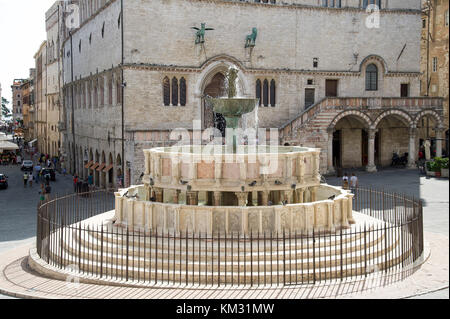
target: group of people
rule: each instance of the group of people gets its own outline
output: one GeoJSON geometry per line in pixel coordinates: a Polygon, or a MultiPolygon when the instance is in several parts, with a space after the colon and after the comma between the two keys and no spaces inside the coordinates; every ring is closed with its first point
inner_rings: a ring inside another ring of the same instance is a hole
{"type": "Polygon", "coordinates": [[[73,176],[73,180],[74,192],[81,193],[92,191],[94,187],[94,181],[93,176],[91,173],[87,178],[83,180],[81,179],[76,175],[73,176]]]}
{"type": "Polygon", "coordinates": [[[21,161],[21,157],[15,153],[13,152],[6,151],[0,155],[0,164],[3,165],[15,165],[20,163],[21,161]]]}
{"type": "Polygon", "coordinates": [[[36,176],[31,173],[25,172],[23,176],[24,186],[25,189],[28,185],[31,189],[33,186],[33,181],[36,181],[36,183],[40,183],[41,190],[40,191],[40,200],[42,201],[48,198],[48,197],[51,192],[50,180],[51,176],[48,172],[44,174],[41,171],[39,166],[35,166],[40,170],[36,170],[36,176]]]}
{"type": "Polygon", "coordinates": [[[358,189],[359,182],[357,177],[354,172],[353,174],[352,172],[352,176],[349,178],[348,174],[346,173],[345,172],[342,179],[343,183],[342,187],[347,190],[349,189],[355,194],[357,187],[358,189]]]}

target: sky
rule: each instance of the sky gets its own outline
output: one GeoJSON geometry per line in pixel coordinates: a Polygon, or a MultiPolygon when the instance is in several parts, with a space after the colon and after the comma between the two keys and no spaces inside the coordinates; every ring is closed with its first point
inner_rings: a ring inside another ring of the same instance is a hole
{"type": "Polygon", "coordinates": [[[34,55],[38,50],[43,41],[46,40],[45,19],[45,12],[51,7],[55,0],[0,0],[0,81],[2,88],[2,95],[11,103],[11,87],[12,83],[15,78],[23,78],[25,79],[29,77],[29,69],[35,67],[34,55]]]}

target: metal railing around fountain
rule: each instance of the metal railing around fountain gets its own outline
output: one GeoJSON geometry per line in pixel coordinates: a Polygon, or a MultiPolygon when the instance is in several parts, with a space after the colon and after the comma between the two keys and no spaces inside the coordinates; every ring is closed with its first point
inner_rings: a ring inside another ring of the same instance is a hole
{"type": "Polygon", "coordinates": [[[194,235],[187,230],[179,234],[163,233],[159,231],[133,231],[102,222],[93,223],[89,219],[114,209],[114,198],[112,194],[102,191],[51,198],[39,205],[37,217],[37,254],[48,264],[62,270],[69,270],[82,277],[132,284],[157,285],[161,284],[182,285],[246,285],[250,286],[312,284],[325,281],[370,278],[377,275],[385,276],[396,274],[402,278],[414,272],[418,259],[423,257],[424,250],[423,235],[423,211],[421,201],[408,196],[366,188],[359,188],[355,191],[354,210],[362,214],[364,221],[348,229],[341,229],[333,233],[323,231],[308,233],[290,232],[243,235],[236,233],[232,234],[194,235]]]}

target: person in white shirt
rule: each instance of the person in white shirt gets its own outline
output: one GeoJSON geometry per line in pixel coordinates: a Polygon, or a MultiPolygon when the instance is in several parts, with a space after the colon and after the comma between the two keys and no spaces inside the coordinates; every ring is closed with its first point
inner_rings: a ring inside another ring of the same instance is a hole
{"type": "Polygon", "coordinates": [[[352,173],[352,177],[350,179],[350,188],[353,194],[354,192],[355,194],[356,189],[358,186],[358,179],[355,174],[356,173],[352,173]]]}

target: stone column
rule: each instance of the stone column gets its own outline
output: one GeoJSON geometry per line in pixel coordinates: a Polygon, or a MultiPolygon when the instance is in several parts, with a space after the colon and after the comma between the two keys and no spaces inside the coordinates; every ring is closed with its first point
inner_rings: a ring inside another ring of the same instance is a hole
{"type": "Polygon", "coordinates": [[[442,139],[443,131],[441,128],[438,128],[435,130],[436,134],[436,157],[442,157],[442,143],[443,137],[442,139]]]}
{"type": "Polygon", "coordinates": [[[327,166],[328,174],[334,174],[335,172],[335,170],[333,160],[333,138],[335,130],[333,127],[332,129],[328,129],[328,141],[327,160],[327,166]]]}
{"type": "Polygon", "coordinates": [[[181,191],[179,190],[175,190],[173,197],[173,202],[174,204],[178,204],[179,202],[179,196],[181,191]]]}
{"type": "Polygon", "coordinates": [[[261,206],[268,206],[269,196],[269,192],[267,191],[262,191],[258,192],[258,205],[261,206]]]}
{"type": "Polygon", "coordinates": [[[287,191],[284,191],[283,194],[283,200],[288,202],[286,203],[288,204],[292,204],[292,196],[293,194],[291,190],[287,191]]]}
{"type": "Polygon", "coordinates": [[[215,191],[213,195],[214,195],[214,206],[221,206],[222,204],[222,193],[219,191],[215,191]]]}
{"type": "Polygon", "coordinates": [[[375,172],[377,171],[375,163],[375,137],[378,130],[374,129],[369,129],[368,140],[368,164],[366,168],[366,171],[371,172],[375,172]]]}
{"type": "Polygon", "coordinates": [[[248,193],[249,192],[236,192],[235,195],[237,196],[238,202],[238,206],[245,206],[247,205],[248,193]]]}
{"type": "Polygon", "coordinates": [[[409,129],[409,139],[408,158],[408,163],[407,168],[411,169],[415,169],[416,167],[416,140],[417,128],[413,127],[409,129]]]}
{"type": "Polygon", "coordinates": [[[304,203],[304,189],[297,189],[296,192],[297,192],[297,196],[298,198],[297,203],[304,203]]]}
{"type": "Polygon", "coordinates": [[[161,188],[154,188],[154,189],[155,194],[156,202],[163,203],[163,189],[161,188]]]}
{"type": "Polygon", "coordinates": [[[302,184],[304,183],[305,167],[305,157],[302,155],[300,155],[299,158],[299,183],[302,184]]]}

